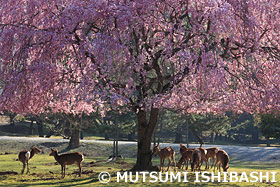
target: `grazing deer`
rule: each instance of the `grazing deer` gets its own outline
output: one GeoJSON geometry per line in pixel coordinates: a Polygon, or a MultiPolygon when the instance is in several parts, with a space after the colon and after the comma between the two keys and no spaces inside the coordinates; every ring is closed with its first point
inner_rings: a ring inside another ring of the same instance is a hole
{"type": "Polygon", "coordinates": [[[215,168],[218,163],[219,172],[220,171],[220,167],[222,163],[222,165],[223,171],[226,172],[227,172],[227,171],[229,167],[228,165],[230,160],[228,154],[223,150],[218,150],[218,152],[216,154],[216,161],[214,167],[214,171],[215,173],[215,168]]]}
{"type": "Polygon", "coordinates": [[[216,147],[212,147],[210,148],[205,149],[207,150],[207,152],[206,156],[207,162],[208,163],[205,168],[205,169],[209,169],[209,163],[210,165],[209,159],[212,158],[213,162],[211,168],[214,166],[216,154],[217,153],[219,149],[216,147]]]}
{"type": "Polygon", "coordinates": [[[184,152],[181,157],[177,164],[177,166],[180,170],[181,168],[182,163],[186,163],[187,162],[186,166],[186,170],[188,169],[188,165],[189,161],[192,161],[192,155],[194,150],[188,150],[184,152]]]}
{"type": "Polygon", "coordinates": [[[61,174],[63,179],[65,177],[65,173],[66,165],[70,165],[75,164],[79,167],[79,175],[80,177],[82,172],[81,163],[84,159],[84,158],[83,154],[79,152],[69,153],[58,155],[58,153],[57,149],[53,150],[52,148],[51,150],[52,152],[48,155],[53,156],[54,156],[55,160],[61,165],[61,170],[62,170],[61,174]]]}
{"type": "Polygon", "coordinates": [[[151,154],[157,154],[160,158],[160,171],[162,171],[164,166],[164,160],[167,158],[169,160],[168,169],[165,171],[168,171],[170,166],[171,161],[170,158],[170,156],[174,163],[174,171],[176,171],[175,153],[174,149],[172,147],[168,147],[161,149],[159,149],[159,144],[156,144],[153,149],[153,153],[151,154]]]}
{"type": "Polygon", "coordinates": [[[26,166],[27,164],[27,170],[26,174],[30,172],[29,167],[29,160],[36,154],[41,152],[41,150],[40,150],[36,147],[31,147],[31,151],[27,151],[27,150],[22,151],[19,153],[17,161],[21,161],[23,164],[23,168],[21,172],[21,174],[23,174],[26,166]]]}
{"type": "Polygon", "coordinates": [[[208,161],[206,157],[207,153],[207,150],[203,148],[200,147],[195,149],[199,149],[201,152],[201,164],[199,165],[202,165],[203,161],[206,163],[206,167],[208,165],[208,161]]]}
{"type": "Polygon", "coordinates": [[[191,167],[191,171],[194,171],[194,173],[197,168],[200,172],[200,168],[202,163],[202,159],[200,158],[202,158],[201,154],[202,156],[201,150],[197,149],[196,148],[193,152],[192,157],[191,167]]]}

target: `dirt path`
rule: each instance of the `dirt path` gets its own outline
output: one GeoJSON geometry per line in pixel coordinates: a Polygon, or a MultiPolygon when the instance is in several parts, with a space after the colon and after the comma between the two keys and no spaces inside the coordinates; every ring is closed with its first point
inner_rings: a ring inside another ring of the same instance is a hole
{"type": "MultiPolygon", "coordinates": [[[[253,147],[243,146],[223,145],[204,145],[203,148],[213,147],[217,147],[224,150],[229,154],[231,159],[233,160],[240,161],[247,161],[270,162],[280,162],[280,148],[274,147],[253,147]]],[[[67,142],[70,140],[64,139],[41,138],[37,137],[16,137],[4,136],[0,136],[0,141],[8,141],[31,142],[38,142],[36,143],[45,142],[67,142]]],[[[81,140],[81,142],[90,143],[112,144],[112,141],[94,140],[81,140]]],[[[170,146],[175,149],[176,152],[178,152],[180,147],[179,144],[165,143],[161,143],[160,148],[170,146]]],[[[137,142],[122,141],[118,141],[120,145],[137,145],[137,142]]],[[[197,147],[200,145],[196,144],[191,144],[190,147],[197,147]]]]}

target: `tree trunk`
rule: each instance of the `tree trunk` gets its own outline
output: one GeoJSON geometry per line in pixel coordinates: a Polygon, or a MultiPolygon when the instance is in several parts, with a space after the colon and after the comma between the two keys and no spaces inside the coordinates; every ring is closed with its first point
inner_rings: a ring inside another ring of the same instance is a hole
{"type": "Polygon", "coordinates": [[[153,108],[151,110],[149,123],[146,118],[147,114],[145,111],[141,110],[137,113],[137,134],[138,142],[137,147],[138,145],[137,158],[136,165],[130,170],[134,171],[146,171],[144,170],[153,171],[159,171],[158,167],[152,165],[152,152],[151,148],[152,138],[157,121],[158,117],[158,113],[159,109],[153,108]]]}
{"type": "Polygon", "coordinates": [[[35,121],[31,120],[29,130],[29,135],[33,135],[33,125],[34,123],[33,122],[35,121]]]}
{"type": "Polygon", "coordinates": [[[105,140],[109,140],[109,136],[108,133],[104,133],[106,134],[104,136],[105,140]]]}
{"type": "Polygon", "coordinates": [[[268,137],[266,141],[267,143],[267,147],[270,147],[270,139],[268,137]]]}
{"type": "Polygon", "coordinates": [[[255,126],[252,132],[252,139],[253,143],[257,143],[259,139],[258,135],[259,131],[258,133],[258,127],[255,126]]]}
{"type": "Polygon", "coordinates": [[[210,143],[213,144],[215,139],[214,132],[211,133],[210,143]]]}
{"type": "Polygon", "coordinates": [[[189,126],[188,117],[187,115],[186,122],[186,140],[187,148],[189,148],[189,126]]]}
{"type": "Polygon", "coordinates": [[[43,127],[43,123],[41,119],[39,118],[41,117],[37,117],[36,120],[36,122],[38,130],[39,137],[44,137],[43,127]]]}
{"type": "Polygon", "coordinates": [[[174,143],[181,143],[182,141],[182,134],[180,132],[176,132],[175,140],[174,143]]]}
{"type": "Polygon", "coordinates": [[[190,128],[191,131],[194,136],[200,144],[200,146],[201,148],[204,143],[202,139],[200,137],[195,131],[193,128],[190,128]]]}
{"type": "Polygon", "coordinates": [[[14,118],[16,117],[16,113],[9,113],[10,123],[11,126],[15,126],[15,123],[14,118]]]}
{"type": "Polygon", "coordinates": [[[163,124],[161,119],[162,117],[163,116],[159,116],[159,120],[160,126],[158,134],[158,138],[157,143],[158,145],[160,143],[161,133],[163,124]]]}
{"type": "Polygon", "coordinates": [[[80,146],[80,129],[78,125],[77,126],[75,125],[72,130],[71,136],[69,144],[69,149],[71,149],[76,148],[80,146]]]}

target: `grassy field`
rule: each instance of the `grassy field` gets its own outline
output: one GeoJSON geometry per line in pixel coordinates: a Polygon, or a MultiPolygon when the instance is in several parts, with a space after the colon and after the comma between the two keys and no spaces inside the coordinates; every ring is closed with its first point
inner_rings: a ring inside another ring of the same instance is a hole
{"type": "MultiPolygon", "coordinates": [[[[101,157],[97,157],[95,158],[87,156],[83,163],[83,173],[81,177],[78,177],[78,169],[76,165],[71,165],[66,168],[66,176],[63,180],[61,177],[60,165],[56,165],[54,158],[46,154],[35,155],[30,162],[30,174],[3,174],[6,172],[15,172],[20,173],[22,166],[21,162],[15,161],[17,154],[9,154],[5,155],[0,155],[0,185],[3,186],[132,186],[159,186],[157,185],[166,186],[172,185],[181,186],[280,186],[280,176],[276,174],[276,183],[270,182],[273,179],[271,174],[269,178],[270,181],[266,182],[266,181],[253,183],[243,181],[243,182],[234,183],[222,182],[218,183],[217,179],[213,182],[202,183],[202,182],[193,182],[196,180],[194,174],[188,170],[188,182],[177,182],[170,183],[172,182],[163,183],[159,182],[155,183],[149,182],[150,177],[146,178],[148,182],[142,183],[143,178],[141,174],[137,183],[129,182],[125,183],[124,180],[117,182],[116,172],[125,171],[131,168],[135,162],[134,158],[121,159],[115,162],[105,163],[107,158],[101,157]],[[110,173],[112,177],[110,182],[106,184],[99,183],[98,177],[99,173],[104,171],[110,173]]],[[[244,162],[246,163],[235,162],[231,162],[229,172],[237,172],[240,180],[242,172],[246,172],[248,176],[248,180],[250,180],[249,176],[250,172],[280,172],[279,168],[280,164],[256,163],[244,162]]],[[[160,163],[158,158],[154,158],[153,162],[156,166],[160,163]]],[[[134,181],[136,178],[136,174],[131,177],[134,181]]],[[[186,170],[177,170],[177,172],[182,172],[186,170]]],[[[199,180],[201,181],[201,174],[199,174],[199,180]]],[[[202,169],[204,169],[203,165],[202,169]]]]}
{"type": "MultiPolygon", "coordinates": [[[[183,177],[181,182],[176,181],[163,183],[164,182],[153,182],[152,178],[147,177],[145,183],[142,182],[143,178],[140,174],[137,183],[121,181],[117,183],[117,172],[130,170],[136,161],[136,146],[120,145],[120,153],[125,156],[125,159],[121,159],[115,162],[106,163],[108,157],[112,152],[112,146],[96,143],[84,143],[78,148],[70,151],[82,151],[85,155],[85,159],[83,163],[83,173],[81,178],[77,175],[78,167],[74,165],[67,166],[65,179],[61,179],[61,169],[60,165],[57,165],[53,157],[49,155],[50,151],[50,147],[56,148],[61,152],[67,152],[68,142],[50,142],[46,143],[42,142],[36,144],[32,143],[9,141],[0,141],[0,186],[132,186],[169,186],[173,185],[180,186],[280,186],[280,175],[277,173],[280,172],[280,163],[252,162],[241,162],[231,157],[229,172],[237,172],[239,180],[242,176],[242,172],[246,172],[248,176],[248,180],[255,180],[249,177],[251,172],[277,172],[275,180],[278,182],[271,182],[272,178],[272,175],[269,176],[269,181],[257,182],[251,183],[244,180],[241,182],[217,182],[217,178],[212,182],[194,182],[196,178],[195,174],[188,169],[188,183],[184,182],[183,177]],[[20,174],[22,167],[22,162],[16,161],[18,150],[29,149],[32,145],[37,146],[44,152],[34,156],[30,162],[30,174],[20,174]],[[105,171],[108,172],[112,177],[110,182],[106,184],[100,183],[98,177],[100,173],[105,171]],[[19,174],[12,174],[13,171],[19,174]]],[[[159,157],[153,157],[153,165],[159,165],[159,157]]],[[[207,180],[202,178],[201,174],[198,174],[199,180],[207,180]]],[[[176,156],[176,161],[178,161],[180,156],[178,153],[176,156]]],[[[133,180],[137,179],[135,174],[131,176],[133,180]]],[[[177,170],[177,172],[183,172],[186,170],[177,170]]],[[[212,170],[208,170],[210,172],[207,176],[211,175],[212,170]]],[[[203,164],[202,168],[202,172],[205,172],[203,164]]],[[[163,181],[165,178],[165,173],[163,173],[163,181]]],[[[221,180],[223,181],[223,176],[221,180]]]]}

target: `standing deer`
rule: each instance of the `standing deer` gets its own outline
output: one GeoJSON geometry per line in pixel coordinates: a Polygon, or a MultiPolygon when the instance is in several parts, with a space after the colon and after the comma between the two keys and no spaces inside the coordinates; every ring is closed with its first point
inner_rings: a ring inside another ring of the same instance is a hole
{"type": "Polygon", "coordinates": [[[209,165],[210,165],[209,159],[212,158],[213,162],[211,168],[214,166],[216,154],[219,150],[217,147],[213,147],[205,149],[207,150],[207,152],[206,156],[207,162],[209,164],[207,164],[205,169],[209,169],[209,165]]]}
{"type": "Polygon", "coordinates": [[[161,149],[159,149],[159,145],[157,144],[156,144],[153,149],[153,153],[151,154],[157,154],[160,158],[160,171],[163,171],[164,164],[164,160],[167,158],[169,160],[168,169],[165,171],[168,171],[170,166],[171,161],[170,158],[170,156],[174,163],[174,171],[176,171],[175,153],[174,149],[172,147],[168,147],[161,149]]]}
{"type": "Polygon", "coordinates": [[[197,149],[196,148],[193,152],[192,156],[191,171],[194,171],[194,173],[197,168],[200,172],[200,169],[202,162],[201,150],[197,149]]]}
{"type": "Polygon", "coordinates": [[[219,172],[220,171],[220,167],[222,163],[222,165],[223,171],[226,172],[227,172],[227,171],[229,167],[228,165],[230,160],[228,154],[223,150],[219,150],[216,154],[216,161],[214,167],[214,171],[215,173],[215,168],[218,163],[219,172]]]}
{"type": "Polygon", "coordinates": [[[21,161],[23,164],[23,168],[21,172],[21,174],[23,174],[26,166],[27,164],[27,170],[26,174],[30,172],[29,167],[29,160],[36,154],[41,152],[41,150],[40,150],[36,147],[31,147],[31,151],[27,151],[27,150],[22,151],[19,153],[17,161],[21,161]]]}
{"type": "Polygon", "coordinates": [[[83,154],[79,152],[69,153],[58,155],[58,153],[57,149],[53,150],[52,148],[51,150],[52,152],[48,155],[53,156],[54,156],[55,160],[61,165],[61,170],[62,178],[66,177],[65,176],[65,173],[66,165],[70,165],[75,164],[79,167],[79,175],[80,177],[82,172],[81,163],[84,159],[84,158],[83,154]]]}

